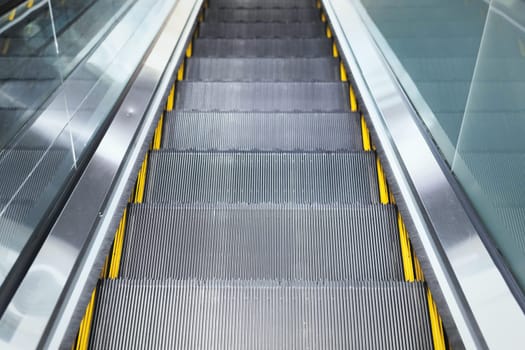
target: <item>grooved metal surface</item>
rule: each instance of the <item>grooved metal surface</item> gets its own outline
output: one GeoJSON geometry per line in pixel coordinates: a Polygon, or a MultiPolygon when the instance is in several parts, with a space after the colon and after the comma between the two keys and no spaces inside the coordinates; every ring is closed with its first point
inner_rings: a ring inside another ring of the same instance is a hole
{"type": "Polygon", "coordinates": [[[208,22],[284,22],[305,22],[320,21],[320,11],[315,8],[282,9],[218,9],[208,8],[205,13],[205,21],[208,22]]]}
{"type": "Polygon", "coordinates": [[[265,38],[313,38],[324,37],[325,33],[325,27],[319,20],[314,22],[286,23],[252,23],[218,22],[212,23],[201,22],[199,29],[199,38],[221,38],[238,39],[242,38],[246,39],[265,38]]]}
{"type": "Polygon", "coordinates": [[[198,39],[194,41],[194,57],[231,57],[235,58],[244,57],[331,57],[331,43],[324,38],[302,38],[298,39],[198,39]]]}
{"type": "Polygon", "coordinates": [[[297,281],[404,280],[400,252],[395,207],[380,205],[334,206],[217,205],[210,206],[180,205],[148,205],[132,205],[130,212],[121,267],[122,278],[196,280],[280,280],[297,281]]]}
{"type": "Polygon", "coordinates": [[[315,6],[315,0],[212,0],[211,6],[214,8],[294,8],[311,7],[315,6]]]}
{"type": "Polygon", "coordinates": [[[424,285],[419,283],[383,282],[362,282],[319,284],[296,284],[224,282],[198,283],[200,282],[108,280],[101,283],[90,346],[94,349],[120,348],[125,349],[314,349],[432,349],[426,306],[424,285]]]}
{"type": "Polygon", "coordinates": [[[339,62],[333,58],[246,58],[226,59],[228,58],[194,58],[188,61],[186,73],[186,80],[201,81],[251,81],[255,82],[300,81],[310,82],[321,81],[340,81],[339,62]]]}
{"type": "Polygon", "coordinates": [[[220,203],[378,203],[378,196],[375,155],[371,153],[255,153],[186,152],[158,151],[150,153],[150,161],[145,198],[147,202],[220,203]]]}
{"type": "Polygon", "coordinates": [[[166,113],[163,147],[168,149],[205,151],[210,150],[228,151],[233,150],[248,151],[252,150],[267,151],[276,151],[280,150],[289,151],[297,150],[312,151],[336,151],[340,150],[355,151],[362,150],[362,140],[359,115],[355,113],[302,113],[206,112],[176,112],[166,113]]]}
{"type": "Polygon", "coordinates": [[[336,82],[316,82],[312,83],[296,82],[291,83],[259,82],[246,83],[240,82],[191,82],[183,81],[178,83],[177,87],[176,110],[215,111],[292,112],[296,111],[313,112],[350,112],[347,84],[336,82]]]}

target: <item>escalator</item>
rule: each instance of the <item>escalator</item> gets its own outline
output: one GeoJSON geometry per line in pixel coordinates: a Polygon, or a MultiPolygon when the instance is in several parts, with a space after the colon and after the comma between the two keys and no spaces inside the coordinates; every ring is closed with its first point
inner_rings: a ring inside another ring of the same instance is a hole
{"type": "Polygon", "coordinates": [[[97,349],[120,348],[329,349],[445,349],[440,326],[436,325],[433,304],[419,271],[409,271],[406,232],[385,182],[384,175],[364,122],[357,108],[354,90],[348,86],[345,66],[341,62],[324,14],[313,0],[210,0],[187,54],[187,58],[162,119],[162,140],[148,153],[132,204],[127,207],[122,226],[126,230],[114,242],[112,259],[118,271],[100,280],[76,346],[97,349]]]}

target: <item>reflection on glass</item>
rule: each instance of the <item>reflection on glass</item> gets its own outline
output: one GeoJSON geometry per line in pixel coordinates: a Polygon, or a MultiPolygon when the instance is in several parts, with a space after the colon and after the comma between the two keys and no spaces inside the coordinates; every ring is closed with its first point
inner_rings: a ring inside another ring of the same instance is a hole
{"type": "Polygon", "coordinates": [[[493,1],[490,7],[466,109],[457,149],[452,168],[483,220],[503,256],[524,290],[525,290],[525,101],[525,3],[521,1],[493,1]]]}
{"type": "Polygon", "coordinates": [[[158,14],[167,14],[173,5],[173,0],[35,0],[21,3],[13,18],[9,17],[11,12],[0,15],[0,179],[0,285],[11,270],[22,250],[33,239],[39,225],[46,219],[57,197],[105,122],[162,23],[158,14]],[[126,60],[119,59],[122,55],[126,60]]]}

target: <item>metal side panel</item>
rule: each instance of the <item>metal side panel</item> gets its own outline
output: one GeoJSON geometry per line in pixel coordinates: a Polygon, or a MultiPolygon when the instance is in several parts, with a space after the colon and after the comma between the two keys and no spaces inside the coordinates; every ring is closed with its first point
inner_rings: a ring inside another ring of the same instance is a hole
{"type": "Polygon", "coordinates": [[[205,21],[208,22],[310,22],[320,20],[320,12],[317,8],[281,9],[216,9],[208,8],[205,13],[205,21]]]}
{"type": "Polygon", "coordinates": [[[331,57],[331,42],[325,38],[314,38],[312,39],[197,39],[194,43],[194,56],[197,57],[292,57],[331,57]]]}
{"type": "Polygon", "coordinates": [[[211,3],[211,7],[216,8],[306,8],[315,6],[315,0],[213,0],[211,3]]]}
{"type": "Polygon", "coordinates": [[[177,90],[176,109],[190,111],[238,111],[271,112],[279,111],[284,112],[350,112],[348,88],[347,83],[332,82],[296,83],[267,83],[209,82],[189,82],[183,81],[178,83],[177,90]]]}
{"type": "Polygon", "coordinates": [[[292,284],[281,284],[274,282],[261,282],[248,285],[241,282],[217,282],[201,283],[197,282],[110,280],[101,283],[90,346],[94,349],[118,348],[193,349],[364,349],[383,349],[424,350],[433,348],[427,314],[424,285],[419,283],[389,282],[355,282],[344,284],[311,285],[302,283],[292,284]]]}
{"type": "Polygon", "coordinates": [[[206,151],[211,150],[228,151],[232,150],[247,151],[292,151],[296,150],[311,151],[362,151],[362,140],[359,115],[355,113],[291,113],[217,112],[181,112],[166,113],[163,148],[181,150],[191,150],[206,151]]]}
{"type": "Polygon", "coordinates": [[[185,79],[191,81],[231,81],[244,82],[248,81],[259,82],[270,82],[303,81],[307,82],[324,81],[340,81],[339,62],[334,58],[229,58],[196,58],[188,60],[185,79]]]}
{"type": "Polygon", "coordinates": [[[150,154],[150,169],[148,173],[146,197],[146,202],[201,203],[378,203],[378,196],[375,155],[371,153],[208,153],[157,151],[150,154]]]}
{"type": "Polygon", "coordinates": [[[325,36],[325,27],[323,23],[319,21],[313,22],[289,23],[249,23],[213,22],[209,23],[205,22],[201,23],[199,29],[199,38],[215,38],[238,39],[273,38],[317,38],[325,36]]]}
{"type": "Polygon", "coordinates": [[[121,277],[141,279],[212,280],[302,280],[309,281],[404,280],[397,227],[397,219],[395,207],[380,205],[333,206],[276,205],[162,205],[142,204],[131,206],[121,267],[121,277]]]}

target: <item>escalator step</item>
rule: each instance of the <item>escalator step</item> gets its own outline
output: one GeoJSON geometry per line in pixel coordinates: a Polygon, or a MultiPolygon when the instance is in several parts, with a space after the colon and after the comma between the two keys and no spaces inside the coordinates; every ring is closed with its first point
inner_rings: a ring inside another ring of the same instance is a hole
{"type": "Polygon", "coordinates": [[[361,126],[358,114],[348,113],[275,113],[209,112],[173,112],[166,115],[163,147],[169,149],[206,151],[210,150],[229,151],[233,150],[248,151],[254,150],[263,151],[291,151],[295,150],[312,151],[336,151],[340,150],[353,151],[362,150],[361,126]]]}
{"type": "Polygon", "coordinates": [[[239,58],[235,59],[217,58],[194,58],[188,61],[186,72],[186,80],[205,81],[257,81],[261,82],[266,81],[305,81],[309,82],[318,81],[340,81],[339,64],[336,58],[282,58],[278,59],[272,58],[239,58]]]}
{"type": "Polygon", "coordinates": [[[321,17],[319,9],[313,8],[283,9],[207,9],[205,13],[205,21],[208,22],[306,22],[319,21],[321,17]]]}
{"type": "Polygon", "coordinates": [[[331,57],[331,42],[325,38],[314,38],[312,39],[198,39],[194,41],[194,57],[231,57],[235,58],[240,57],[331,57]]]}
{"type": "Polygon", "coordinates": [[[180,81],[177,87],[176,110],[207,111],[234,111],[273,112],[277,111],[286,112],[350,112],[348,89],[347,83],[329,82],[301,83],[297,82],[289,83],[274,83],[264,82],[260,83],[232,82],[194,82],[180,81]]]}
{"type": "Polygon", "coordinates": [[[425,291],[423,283],[387,282],[359,282],[316,285],[302,283],[292,284],[265,282],[252,283],[238,282],[218,282],[141,281],[118,279],[101,282],[94,320],[90,348],[97,349],[119,348],[192,349],[403,349],[433,349],[426,307],[425,291]]]}
{"type": "Polygon", "coordinates": [[[294,8],[315,7],[315,0],[213,0],[210,5],[214,8],[294,8]]]}
{"type": "Polygon", "coordinates": [[[313,22],[291,23],[238,23],[220,22],[210,23],[204,22],[199,25],[199,38],[225,38],[234,39],[243,38],[247,39],[262,38],[313,38],[324,37],[324,25],[319,21],[313,22]]]}
{"type": "Polygon", "coordinates": [[[307,281],[404,280],[397,228],[396,212],[393,206],[376,205],[348,206],[303,206],[249,205],[215,205],[211,206],[195,205],[148,205],[132,205],[129,215],[126,239],[121,266],[121,278],[196,280],[295,280],[307,281]]]}
{"type": "Polygon", "coordinates": [[[373,153],[263,153],[229,152],[225,153],[213,152],[189,152],[157,151],[150,154],[150,168],[147,179],[146,202],[197,203],[360,203],[369,204],[378,202],[376,161],[373,153]]]}

